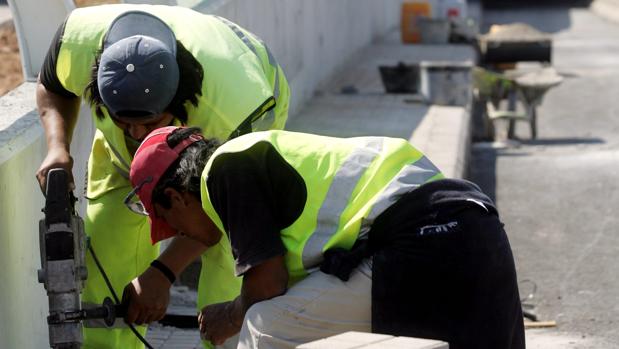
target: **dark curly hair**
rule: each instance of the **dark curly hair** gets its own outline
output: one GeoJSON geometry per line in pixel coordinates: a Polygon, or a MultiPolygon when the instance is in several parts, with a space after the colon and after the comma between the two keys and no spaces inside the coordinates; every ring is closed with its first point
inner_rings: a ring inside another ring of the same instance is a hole
{"type": "MultiPolygon", "coordinates": [[[[184,104],[188,102],[197,108],[198,99],[202,94],[202,83],[204,76],[204,71],[202,66],[188,50],[177,39],[177,50],[176,59],[179,69],[179,83],[177,91],[174,97],[165,110],[173,115],[185,125],[188,118],[188,114],[184,104]]],[[[99,92],[98,87],[97,78],[102,50],[99,50],[96,55],[94,63],[91,68],[91,79],[85,89],[84,94],[87,98],[91,106],[95,108],[95,113],[99,119],[104,118],[104,114],[101,109],[105,106],[99,92]]]]}
{"type": "MultiPolygon", "coordinates": [[[[214,152],[222,143],[216,139],[205,139],[193,143],[180,153],[179,157],[166,171],[161,177],[153,190],[152,197],[152,204],[157,203],[168,210],[171,206],[171,202],[168,196],[163,193],[166,188],[172,188],[180,192],[188,192],[201,201],[200,187],[202,172],[207,162],[214,152]]],[[[200,128],[194,127],[188,128],[180,128],[172,132],[167,138],[167,143],[170,148],[174,148],[179,143],[193,134],[201,134],[200,128]]]]}

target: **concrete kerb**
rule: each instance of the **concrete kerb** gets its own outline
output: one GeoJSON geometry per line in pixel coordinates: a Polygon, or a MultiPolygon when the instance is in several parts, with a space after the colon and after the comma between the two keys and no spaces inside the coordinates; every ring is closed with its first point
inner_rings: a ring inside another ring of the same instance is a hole
{"type": "Polygon", "coordinates": [[[395,65],[399,62],[410,64],[425,61],[451,61],[460,62],[476,60],[476,52],[468,45],[405,45],[400,42],[399,32],[394,31],[378,42],[363,49],[348,62],[328,81],[321,85],[317,94],[298,115],[291,118],[287,126],[289,130],[341,137],[366,136],[385,136],[405,138],[427,155],[449,178],[465,178],[471,137],[470,118],[470,107],[428,105],[423,102],[422,96],[415,94],[385,94],[378,71],[379,65],[395,65]]]}
{"type": "Polygon", "coordinates": [[[36,84],[32,83],[24,83],[1,98],[0,99],[0,109],[4,111],[1,119],[0,117],[0,165],[11,158],[17,153],[31,144],[39,138],[43,132],[43,130],[39,123],[38,113],[36,111],[34,98],[29,97],[34,95],[36,84]]]}

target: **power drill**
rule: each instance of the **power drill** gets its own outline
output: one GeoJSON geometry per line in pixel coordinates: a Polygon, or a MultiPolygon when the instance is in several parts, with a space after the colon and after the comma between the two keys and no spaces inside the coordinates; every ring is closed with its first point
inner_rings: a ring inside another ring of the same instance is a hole
{"type": "Polygon", "coordinates": [[[103,319],[109,327],[114,323],[116,316],[123,316],[126,311],[126,307],[117,306],[107,297],[102,306],[91,309],[82,309],[80,297],[84,282],[87,278],[87,270],[85,264],[85,254],[88,244],[84,231],[83,220],[76,214],[75,207],[76,198],[69,189],[69,175],[64,169],[53,169],[48,172],[45,196],[44,218],[39,221],[39,230],[41,267],[38,271],[38,281],[43,284],[47,292],[49,304],[49,315],[47,319],[49,330],[49,337],[50,347],[56,349],[76,349],[81,347],[83,341],[82,330],[82,320],[89,319],[103,319]]]}

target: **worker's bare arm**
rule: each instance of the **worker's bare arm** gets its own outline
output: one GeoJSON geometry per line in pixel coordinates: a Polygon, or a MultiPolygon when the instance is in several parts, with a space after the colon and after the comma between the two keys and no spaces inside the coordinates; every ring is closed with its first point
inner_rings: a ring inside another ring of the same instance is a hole
{"type": "Polygon", "coordinates": [[[203,308],[199,315],[200,330],[205,339],[210,340],[213,344],[218,345],[222,344],[226,339],[234,335],[240,331],[245,314],[250,307],[254,304],[283,294],[286,292],[288,280],[288,274],[283,256],[278,256],[269,259],[251,269],[244,274],[241,295],[230,302],[220,303],[207,306],[203,308]],[[228,320],[222,322],[222,318],[228,320]]]}
{"type": "Polygon", "coordinates": [[[54,93],[48,90],[40,81],[37,82],[36,95],[37,106],[39,113],[41,122],[45,131],[48,152],[36,174],[37,179],[43,191],[45,187],[46,176],[48,171],[53,168],[63,168],[69,173],[71,183],[73,183],[72,168],[73,164],[73,160],[70,154],[70,145],[72,133],[76,123],[79,110],[80,98],[68,98],[54,93]]]}
{"type": "MultiPolygon", "coordinates": [[[[160,271],[151,266],[143,273],[126,286],[124,292],[126,297],[125,301],[129,303],[129,307],[125,320],[129,323],[134,323],[141,324],[159,320],[164,316],[169,302],[169,290],[172,284],[160,271]]],[[[203,253],[208,247],[194,240],[181,236],[177,236],[159,257],[158,260],[162,263],[178,277],[183,270],[203,253]]]]}
{"type": "Polygon", "coordinates": [[[234,300],[233,316],[232,319],[234,323],[241,324],[247,310],[254,304],[258,302],[282,295],[286,292],[288,281],[288,272],[285,265],[284,256],[278,256],[269,259],[247,271],[244,276],[241,295],[234,300]]]}

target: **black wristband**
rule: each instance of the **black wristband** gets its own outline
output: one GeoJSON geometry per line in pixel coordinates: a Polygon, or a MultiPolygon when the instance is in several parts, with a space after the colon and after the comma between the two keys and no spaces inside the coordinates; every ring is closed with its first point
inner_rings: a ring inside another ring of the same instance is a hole
{"type": "Polygon", "coordinates": [[[153,260],[150,265],[155,268],[159,270],[170,282],[172,284],[175,282],[176,278],[175,274],[164,264],[161,262],[157,260],[153,260]]]}

